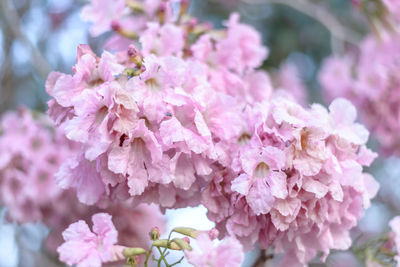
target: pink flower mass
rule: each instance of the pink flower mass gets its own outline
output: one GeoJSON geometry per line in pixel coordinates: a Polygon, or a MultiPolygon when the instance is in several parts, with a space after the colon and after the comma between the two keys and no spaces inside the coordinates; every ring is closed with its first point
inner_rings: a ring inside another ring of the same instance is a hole
{"type": "Polygon", "coordinates": [[[76,189],[80,201],[89,204],[116,198],[131,199],[135,202],[157,203],[164,208],[176,208],[204,204],[208,209],[209,218],[216,223],[222,235],[228,234],[240,240],[247,251],[257,242],[261,248],[275,247],[277,253],[287,252],[282,262],[305,264],[322,251],[324,259],[331,249],[348,249],[351,244],[349,230],[355,226],[377,191],[378,185],[370,175],[363,172],[363,166],[368,166],[376,155],[367,149],[368,131],[356,121],[356,109],[345,99],[335,100],[328,109],[316,104],[307,109],[273,92],[268,73],[256,70],[267,56],[267,48],[263,47],[259,34],[248,26],[240,23],[238,15],[234,13],[227,22],[225,33],[213,36],[210,29],[193,42],[186,39],[192,29],[203,25],[167,24],[147,23],[140,35],[141,51],[133,47],[115,54],[104,52],[99,58],[86,46],[80,46],[73,75],[52,73],[47,83],[47,91],[53,98],[50,103],[49,114],[66,133],[67,138],[81,144],[81,150],[72,161],[65,162],[56,176],[60,187],[76,189]]]}
{"type": "Polygon", "coordinates": [[[157,207],[144,204],[134,207],[129,203],[119,202],[99,203],[98,207],[94,206],[87,206],[79,202],[74,191],[69,190],[63,191],[57,184],[54,176],[63,161],[67,161],[79,151],[77,144],[67,140],[63,132],[53,126],[50,120],[44,116],[31,112],[23,107],[15,112],[10,112],[3,116],[1,122],[0,147],[0,187],[1,191],[0,198],[0,203],[7,206],[8,219],[22,223],[40,221],[50,228],[51,232],[45,244],[47,250],[53,254],[62,241],[61,233],[68,225],[79,219],[85,219],[97,212],[107,211],[112,214],[121,234],[119,240],[120,244],[127,245],[132,242],[142,245],[147,245],[146,231],[153,225],[157,225],[164,230],[164,222],[157,207]],[[134,222],[139,219],[149,224],[139,225],[134,222]]]}
{"type": "MultiPolygon", "coordinates": [[[[381,40],[368,36],[362,43],[359,55],[333,56],[325,61],[319,77],[329,107],[318,104],[307,105],[306,88],[293,64],[285,63],[275,76],[261,68],[270,53],[261,36],[254,28],[241,22],[239,13],[232,13],[220,30],[188,14],[189,1],[148,0],[134,1],[91,0],[82,10],[81,17],[90,23],[90,34],[95,37],[111,31],[105,44],[106,50],[97,55],[87,44],[77,46],[76,61],[70,74],[54,71],[49,74],[45,86],[49,96],[47,116],[39,115],[24,108],[3,116],[0,131],[0,202],[8,207],[8,219],[20,222],[41,221],[52,230],[46,244],[50,252],[58,252],[60,261],[79,267],[96,267],[112,262],[124,260],[128,266],[147,266],[151,260],[166,264],[167,249],[182,251],[188,262],[194,266],[234,267],[242,264],[245,252],[258,248],[279,255],[279,266],[305,266],[314,259],[325,261],[332,250],[348,250],[352,245],[352,232],[378,192],[379,185],[372,175],[364,171],[378,156],[367,145],[370,130],[385,154],[398,154],[400,146],[399,130],[400,124],[398,76],[400,55],[398,34],[388,34],[381,40]],[[160,211],[199,206],[207,208],[207,217],[217,228],[210,233],[182,227],[173,229],[167,240],[159,237],[166,227],[160,211]],[[170,239],[173,232],[186,237],[170,239]],[[152,255],[152,248],[158,248],[158,254],[152,255]],[[360,119],[367,127],[357,121],[359,109],[360,119]]],[[[397,218],[390,222],[399,253],[399,222],[397,218]]],[[[396,15],[400,8],[394,1],[382,1],[387,10],[396,15]]]]}
{"type": "Polygon", "coordinates": [[[387,156],[394,155],[398,155],[400,141],[398,136],[399,124],[399,117],[398,106],[400,100],[399,95],[398,63],[400,52],[398,44],[399,34],[384,31],[381,38],[372,36],[367,36],[360,46],[360,52],[359,56],[349,53],[342,57],[334,56],[327,59],[319,75],[321,85],[322,85],[327,100],[330,101],[336,97],[345,97],[351,101],[361,110],[360,115],[362,120],[379,143],[382,154],[387,156]],[[372,60],[375,64],[369,64],[372,60]]]}

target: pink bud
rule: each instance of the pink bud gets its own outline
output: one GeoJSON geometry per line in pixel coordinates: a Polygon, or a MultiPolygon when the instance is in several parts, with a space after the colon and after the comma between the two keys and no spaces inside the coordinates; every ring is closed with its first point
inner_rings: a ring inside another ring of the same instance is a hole
{"type": "Polygon", "coordinates": [[[198,24],[198,20],[195,18],[194,18],[190,19],[190,21],[188,22],[188,26],[192,28],[196,26],[198,24]]]}
{"type": "Polygon", "coordinates": [[[190,239],[187,237],[183,237],[182,240],[183,240],[189,244],[190,244],[190,239]]]}
{"type": "Polygon", "coordinates": [[[181,5],[189,5],[190,4],[190,0],[181,0],[180,4],[181,2],[181,5]]]}
{"type": "Polygon", "coordinates": [[[161,2],[159,6],[158,11],[163,13],[166,12],[167,8],[167,4],[165,2],[161,2]]]}
{"type": "Polygon", "coordinates": [[[203,23],[203,25],[206,29],[207,30],[211,30],[213,27],[212,23],[208,22],[204,22],[206,23],[203,23]]]}
{"type": "Polygon", "coordinates": [[[160,235],[160,231],[158,227],[154,227],[149,234],[150,235],[150,239],[154,241],[159,239],[160,235]]]}
{"type": "Polygon", "coordinates": [[[361,0],[351,0],[352,5],[358,8],[362,7],[361,6],[361,0]]]}
{"type": "Polygon", "coordinates": [[[215,228],[211,229],[208,233],[208,234],[211,240],[213,240],[217,238],[219,234],[219,231],[215,228]]]}
{"type": "Polygon", "coordinates": [[[181,0],[180,4],[181,6],[181,12],[186,12],[186,11],[188,8],[190,4],[190,0],[181,0]]]}
{"type": "Polygon", "coordinates": [[[113,20],[111,23],[111,29],[114,31],[118,31],[122,28],[121,27],[118,21],[113,20]]]}
{"type": "Polygon", "coordinates": [[[131,44],[129,47],[127,52],[129,57],[134,57],[139,55],[140,53],[137,48],[133,45],[131,44]]]}

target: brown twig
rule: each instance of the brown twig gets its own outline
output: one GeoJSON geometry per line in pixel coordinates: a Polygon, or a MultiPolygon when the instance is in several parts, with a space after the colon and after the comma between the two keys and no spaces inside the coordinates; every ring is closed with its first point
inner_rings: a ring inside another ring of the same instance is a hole
{"type": "Polygon", "coordinates": [[[37,47],[21,32],[20,27],[20,21],[19,16],[16,10],[12,7],[10,5],[8,0],[0,0],[0,8],[1,14],[0,18],[3,22],[5,26],[13,36],[19,39],[29,48],[31,56],[31,63],[40,77],[45,80],[47,76],[50,71],[50,67],[47,61],[43,55],[37,47]]]}
{"type": "Polygon", "coordinates": [[[273,256],[272,254],[268,254],[266,250],[260,250],[260,254],[259,256],[252,266],[253,267],[260,267],[264,266],[267,261],[273,258],[273,256]]]}
{"type": "MultiPolygon", "coordinates": [[[[341,47],[346,42],[354,45],[358,45],[362,37],[359,33],[341,24],[336,17],[331,14],[327,9],[322,6],[318,4],[313,3],[308,0],[241,0],[244,2],[251,4],[264,4],[268,3],[273,4],[283,5],[287,6],[312,18],[317,21],[327,29],[330,33],[333,39],[335,39],[341,43],[341,47]]],[[[336,44],[332,43],[332,48],[335,49],[336,44]]]]}

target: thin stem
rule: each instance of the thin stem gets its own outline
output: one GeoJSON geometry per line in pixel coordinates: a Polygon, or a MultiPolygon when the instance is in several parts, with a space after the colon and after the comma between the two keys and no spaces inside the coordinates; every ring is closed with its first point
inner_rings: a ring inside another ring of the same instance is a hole
{"type": "Polygon", "coordinates": [[[169,246],[169,242],[171,238],[173,231],[170,231],[169,235],[168,236],[168,240],[167,238],[168,242],[166,249],[165,247],[164,250],[162,252],[164,255],[167,250],[169,246]]]}
{"type": "Polygon", "coordinates": [[[167,261],[164,254],[166,252],[162,252],[160,248],[158,246],[157,248],[160,254],[160,261],[162,259],[167,267],[169,267],[170,266],[167,261]]]}
{"type": "Polygon", "coordinates": [[[181,263],[184,258],[184,256],[182,256],[179,261],[178,261],[174,263],[169,266],[170,267],[174,266],[180,263],[181,263]]]}
{"type": "Polygon", "coordinates": [[[267,254],[267,251],[262,249],[261,251],[260,249],[260,254],[259,256],[252,266],[253,267],[264,266],[267,261],[273,258],[273,254],[267,254]]]}
{"type": "Polygon", "coordinates": [[[153,244],[149,249],[146,254],[146,258],[144,264],[145,267],[148,267],[148,261],[152,252],[153,246],[153,244]]]}

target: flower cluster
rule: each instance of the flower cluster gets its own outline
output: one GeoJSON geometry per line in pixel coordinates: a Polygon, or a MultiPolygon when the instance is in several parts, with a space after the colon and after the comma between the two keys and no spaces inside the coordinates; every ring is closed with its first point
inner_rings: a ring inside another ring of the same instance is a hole
{"type": "MultiPolygon", "coordinates": [[[[113,50],[122,50],[127,48],[132,43],[132,39],[136,40],[139,38],[149,38],[151,34],[146,37],[142,37],[142,32],[149,28],[151,33],[156,34],[161,24],[174,22],[175,18],[173,12],[173,1],[157,0],[93,0],[82,9],[81,16],[84,20],[91,23],[90,34],[95,37],[111,30],[115,33],[106,41],[105,48],[113,50]]],[[[176,27],[171,27],[171,24],[160,32],[163,39],[168,42],[175,42],[172,34],[176,34],[176,27]]],[[[184,14],[189,5],[189,1],[185,0],[174,1],[179,2],[181,10],[180,17],[184,14]]]]}
{"type": "Polygon", "coordinates": [[[193,31],[184,24],[179,28],[173,24],[164,24],[155,28],[150,24],[141,37],[143,51],[139,51],[132,45],[127,50],[114,55],[105,51],[99,58],[85,44],[79,47],[73,76],[56,72],[51,73],[46,84],[47,91],[54,99],[49,102],[49,115],[65,130],[67,138],[82,144],[81,153],[74,159],[63,165],[57,175],[58,184],[65,188],[76,188],[79,200],[87,204],[95,204],[105,196],[112,197],[134,196],[139,201],[155,202],[166,208],[199,205],[199,188],[208,181],[213,170],[228,164],[231,160],[224,147],[232,140],[239,138],[244,126],[241,111],[247,104],[267,99],[271,92],[268,74],[253,69],[260,65],[267,53],[258,34],[248,26],[238,23],[238,15],[232,15],[228,23],[228,29],[222,37],[204,34],[192,45],[189,55],[184,56],[184,44],[190,41],[185,37],[193,31]],[[171,39],[171,33],[167,34],[168,38],[163,38],[163,31],[174,28],[178,35],[171,39]]]}
{"type": "Polygon", "coordinates": [[[45,214],[46,208],[51,202],[50,200],[58,198],[62,194],[62,190],[54,183],[53,176],[57,171],[62,161],[75,153],[73,144],[66,139],[59,131],[55,132],[51,127],[51,122],[44,116],[38,115],[37,119],[32,118],[35,115],[26,109],[22,108],[16,112],[10,112],[4,115],[1,121],[0,144],[0,202],[8,207],[9,216],[14,220],[21,222],[36,221],[45,219],[45,214]]]}
{"type": "Polygon", "coordinates": [[[398,62],[400,58],[399,35],[392,33],[386,33],[381,40],[371,35],[365,39],[360,46],[359,56],[348,54],[342,57],[334,56],[326,60],[319,76],[319,79],[324,91],[326,97],[329,101],[336,97],[344,97],[352,101],[360,110],[361,118],[373,135],[379,142],[383,154],[390,155],[399,155],[400,147],[400,140],[398,133],[400,126],[400,115],[399,108],[400,98],[399,81],[398,74],[400,69],[398,62]]]}
{"type": "MultiPolygon", "coordinates": [[[[132,13],[131,1],[126,1],[126,6],[113,13],[92,12],[89,20],[107,22],[100,32],[107,30],[110,22],[118,35],[126,37],[126,27],[114,20],[147,20],[140,29],[132,30],[138,38],[130,41],[129,47],[113,54],[105,51],[99,57],[86,45],[79,46],[72,75],[55,72],[50,74],[45,87],[52,98],[49,103],[49,114],[69,140],[80,143],[80,149],[73,158],[63,164],[55,177],[62,188],[76,190],[79,200],[89,205],[117,201],[157,203],[163,208],[176,208],[204,204],[208,209],[209,218],[216,223],[222,237],[238,239],[246,249],[251,249],[256,242],[263,248],[274,247],[277,253],[288,250],[283,264],[305,264],[321,252],[326,256],[330,249],[347,249],[351,242],[349,230],[354,227],[378,189],[378,185],[370,175],[363,173],[363,166],[368,166],[377,155],[365,147],[369,133],[362,125],[355,123],[356,110],[348,101],[341,99],[334,101],[327,110],[318,104],[305,109],[285,93],[274,91],[268,72],[257,70],[268,55],[268,49],[263,47],[260,35],[252,28],[239,22],[238,14],[232,14],[222,30],[217,30],[185,14],[187,1],[181,1],[178,9],[159,8],[160,3],[169,6],[171,1],[134,1],[142,7],[149,2],[158,3],[158,12],[146,11],[137,16],[132,13]],[[135,45],[137,39],[140,44],[140,50],[135,45]],[[169,16],[170,11],[180,11],[169,16]],[[112,14],[108,21],[104,16],[112,14]]],[[[220,266],[214,253],[218,248],[211,253],[204,252],[204,257],[194,252],[186,255],[193,264],[203,266],[199,261],[206,260],[220,266]]],[[[302,87],[296,78],[291,81],[279,81],[282,87],[302,87]]],[[[99,3],[108,1],[91,1],[84,16],[99,3]]],[[[226,241],[220,250],[236,242],[226,241]]],[[[206,237],[199,243],[212,244],[206,237]]],[[[232,251],[240,250],[239,246],[233,245],[232,251]]],[[[301,89],[284,88],[289,92],[301,89]]]]}
{"type": "Polygon", "coordinates": [[[321,106],[315,104],[308,110],[286,99],[277,97],[267,105],[260,107],[257,119],[249,120],[251,132],[248,132],[249,140],[239,150],[231,170],[225,169],[215,174],[211,183],[202,193],[203,203],[209,210],[209,218],[217,223],[217,227],[221,232],[236,236],[249,250],[257,240],[261,248],[275,247],[275,253],[285,253],[283,266],[293,266],[296,262],[304,264],[316,256],[317,252],[323,252],[325,258],[331,249],[347,249],[351,244],[349,230],[356,225],[363,213],[363,209],[369,206],[370,199],[377,193],[378,184],[370,175],[362,172],[362,166],[368,166],[377,155],[365,147],[369,132],[362,126],[354,122],[357,110],[346,100],[342,99],[335,100],[329,107],[329,112],[321,106]]]}
{"type": "MultiPolygon", "coordinates": [[[[64,135],[59,129],[55,129],[48,118],[42,115],[35,114],[24,108],[20,108],[17,112],[9,112],[1,119],[0,138],[0,203],[6,206],[9,219],[20,223],[40,221],[50,228],[51,232],[46,242],[46,248],[52,252],[62,243],[61,233],[70,223],[81,218],[87,218],[95,212],[100,212],[104,208],[87,206],[79,202],[73,191],[63,191],[57,185],[53,177],[61,164],[79,151],[77,145],[66,139],[64,135]]],[[[130,203],[118,202],[114,203],[103,203],[103,207],[114,216],[119,230],[122,234],[119,241],[123,244],[136,243],[146,245],[147,241],[145,234],[152,225],[165,226],[157,206],[141,205],[134,209],[130,203]],[[136,224],[133,220],[142,220],[143,224],[136,224]]]]}

